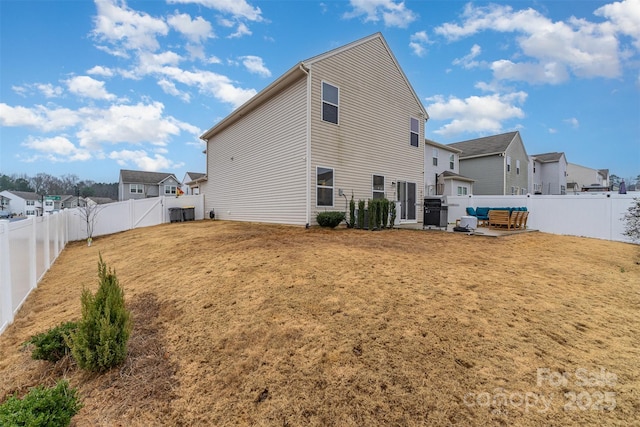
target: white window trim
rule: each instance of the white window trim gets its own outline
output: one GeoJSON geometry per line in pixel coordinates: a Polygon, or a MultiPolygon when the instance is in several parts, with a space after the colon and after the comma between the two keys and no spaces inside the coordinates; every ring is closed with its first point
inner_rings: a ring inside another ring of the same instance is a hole
{"type": "Polygon", "coordinates": [[[511,157],[509,156],[506,157],[507,172],[510,172],[511,170],[511,157]]]}
{"type": "Polygon", "coordinates": [[[449,159],[449,166],[450,170],[454,170],[455,168],[455,154],[450,154],[449,159]]]}
{"type": "Polygon", "coordinates": [[[175,185],[165,184],[164,187],[164,194],[167,195],[175,195],[177,192],[177,186],[175,185]]]}
{"type": "Polygon", "coordinates": [[[417,148],[421,147],[420,146],[420,121],[418,118],[414,117],[410,117],[410,127],[409,125],[410,131],[410,146],[417,148]],[[413,119],[417,122],[418,126],[417,139],[418,143],[417,147],[412,144],[411,136],[416,133],[411,129],[411,125],[413,119]]]}
{"type": "Polygon", "coordinates": [[[335,169],[336,168],[318,165],[316,167],[316,173],[315,177],[316,181],[316,208],[325,208],[334,207],[335,184],[336,180],[335,169]],[[318,168],[329,169],[332,171],[333,182],[333,186],[320,186],[317,181],[318,177],[318,168]],[[318,202],[317,192],[318,188],[331,188],[332,192],[331,205],[319,205],[318,202]]]}
{"type": "Polygon", "coordinates": [[[372,174],[371,179],[371,189],[372,199],[376,193],[382,193],[383,197],[384,198],[385,198],[386,192],[385,190],[386,186],[386,179],[385,175],[379,174],[372,174]],[[378,176],[383,178],[383,190],[375,190],[374,187],[374,176],[378,176]]]}
{"type": "Polygon", "coordinates": [[[519,175],[520,173],[520,161],[518,158],[516,161],[516,174],[519,175]]]}
{"type": "Polygon", "coordinates": [[[142,184],[130,184],[130,193],[133,194],[142,194],[144,193],[144,189],[142,184]],[[136,191],[133,191],[135,187],[136,191]],[[138,191],[139,190],[141,191],[138,191]]]}
{"type": "Polygon", "coordinates": [[[436,147],[432,148],[432,165],[434,166],[438,166],[438,163],[439,151],[436,147]],[[435,163],[434,161],[435,159],[435,163]]]}
{"type": "Polygon", "coordinates": [[[339,86],[324,80],[321,80],[321,101],[320,118],[322,122],[327,123],[334,125],[340,125],[340,103],[341,91],[339,86]],[[337,123],[329,122],[331,121],[324,120],[323,113],[323,105],[325,102],[330,105],[337,107],[337,123]],[[325,83],[338,89],[338,105],[331,102],[324,100],[324,85],[325,83]]]}

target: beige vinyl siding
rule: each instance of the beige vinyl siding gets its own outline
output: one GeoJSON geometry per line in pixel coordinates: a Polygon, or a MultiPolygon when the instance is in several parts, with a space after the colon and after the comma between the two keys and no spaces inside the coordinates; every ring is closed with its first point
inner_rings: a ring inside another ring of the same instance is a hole
{"type": "Polygon", "coordinates": [[[504,180],[505,158],[498,155],[467,159],[461,159],[459,165],[460,175],[474,179],[473,192],[476,195],[504,195],[504,180]]]}
{"type": "Polygon", "coordinates": [[[307,114],[306,95],[306,78],[298,81],[212,138],[207,145],[208,179],[203,189],[206,212],[215,208],[216,218],[234,220],[284,223],[306,225],[306,118],[307,114]]]}
{"type": "MultiPolygon", "coordinates": [[[[396,200],[396,191],[391,182],[408,181],[416,183],[416,200],[419,205],[423,195],[424,119],[421,107],[380,39],[376,38],[311,64],[310,70],[311,82],[311,199],[312,223],[317,211],[332,210],[345,210],[345,198],[338,195],[338,190],[343,189],[349,200],[353,192],[355,200],[372,198],[372,174],[383,175],[385,179],[385,196],[392,200],[396,200]],[[317,166],[334,168],[334,208],[316,207],[316,179],[315,172],[317,166]],[[321,92],[322,80],[339,87],[339,125],[323,122],[321,92]],[[420,124],[419,147],[410,146],[410,117],[417,118],[420,124]]],[[[422,209],[416,206],[417,221],[422,221],[422,209]]]]}

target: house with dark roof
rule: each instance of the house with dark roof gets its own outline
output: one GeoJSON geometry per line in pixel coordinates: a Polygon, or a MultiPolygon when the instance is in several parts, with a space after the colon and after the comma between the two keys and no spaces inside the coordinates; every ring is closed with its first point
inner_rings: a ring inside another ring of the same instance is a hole
{"type": "Polygon", "coordinates": [[[190,172],[186,172],[184,177],[182,181],[182,190],[185,195],[195,195],[200,194],[200,185],[207,180],[206,173],[190,172]]]}
{"type": "Polygon", "coordinates": [[[533,194],[554,195],[563,195],[567,193],[567,161],[564,152],[551,152],[541,154],[531,155],[529,166],[530,180],[529,193],[533,194]]]}
{"type": "Polygon", "coordinates": [[[424,168],[425,196],[444,195],[467,195],[473,194],[473,186],[474,180],[466,177],[459,174],[459,157],[462,150],[439,143],[425,138],[425,164],[424,168]]]}
{"type": "Polygon", "coordinates": [[[474,180],[473,193],[477,195],[503,195],[526,194],[528,190],[528,168],[529,158],[520,135],[519,130],[450,144],[447,146],[460,150],[459,161],[460,174],[474,180]]]}
{"type": "Polygon", "coordinates": [[[256,221],[305,225],[316,223],[317,212],[346,210],[352,194],[356,201],[385,197],[398,203],[397,222],[422,222],[421,200],[424,192],[424,129],[428,114],[381,33],[376,33],[298,63],[245,103],[200,136],[206,143],[207,180],[200,190],[205,196],[205,211],[215,210],[216,218],[244,221],[256,221]]]}
{"type": "Polygon", "coordinates": [[[567,163],[567,178],[568,186],[575,189],[576,192],[581,191],[607,191],[610,189],[609,176],[609,169],[595,169],[572,163],[567,163]]]}
{"type": "Polygon", "coordinates": [[[20,191],[6,190],[1,192],[0,191],[0,196],[9,200],[7,204],[3,209],[8,211],[17,216],[42,216],[43,212],[43,196],[40,195],[34,192],[26,192],[20,191]]]}
{"type": "Polygon", "coordinates": [[[176,196],[180,183],[173,173],[136,171],[132,170],[120,170],[118,191],[119,201],[134,199],[141,199],[150,197],[167,196],[176,196]]]}

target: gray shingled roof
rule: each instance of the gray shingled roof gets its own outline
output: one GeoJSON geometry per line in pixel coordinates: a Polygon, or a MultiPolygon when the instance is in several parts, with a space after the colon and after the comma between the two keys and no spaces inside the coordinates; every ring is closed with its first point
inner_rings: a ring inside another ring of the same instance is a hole
{"type": "Polygon", "coordinates": [[[538,161],[542,163],[551,162],[558,162],[564,153],[560,152],[552,152],[550,153],[537,154],[530,156],[533,157],[538,161]]]}
{"type": "Polygon", "coordinates": [[[8,190],[10,193],[25,200],[41,200],[42,196],[34,192],[28,192],[18,191],[8,190]]]}
{"type": "Polygon", "coordinates": [[[121,181],[124,183],[136,183],[151,184],[156,185],[162,182],[168,178],[172,177],[179,182],[173,173],[136,171],[130,170],[120,170],[121,181]]]}
{"type": "Polygon", "coordinates": [[[476,180],[464,176],[450,171],[443,171],[441,175],[446,179],[457,179],[462,181],[475,182],[476,180]]]}
{"type": "Polygon", "coordinates": [[[498,135],[494,135],[455,143],[448,144],[448,146],[456,148],[461,150],[460,158],[462,159],[470,157],[475,157],[493,155],[505,152],[507,148],[517,135],[519,131],[515,131],[498,135]]]}
{"type": "Polygon", "coordinates": [[[196,180],[206,175],[205,174],[205,173],[187,172],[191,179],[195,181],[196,180]]]}

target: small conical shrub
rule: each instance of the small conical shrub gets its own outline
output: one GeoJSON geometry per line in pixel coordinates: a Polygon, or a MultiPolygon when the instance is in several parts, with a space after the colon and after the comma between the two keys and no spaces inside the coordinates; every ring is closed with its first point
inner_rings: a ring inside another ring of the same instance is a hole
{"type": "Polygon", "coordinates": [[[125,306],[123,290],[120,286],[115,272],[108,268],[100,256],[98,266],[99,288],[94,296],[88,289],[84,289],[81,297],[82,307],[82,319],[78,324],[77,331],[70,336],[70,345],[73,357],[81,368],[97,372],[102,372],[120,364],[125,360],[127,352],[127,342],[129,338],[131,329],[130,315],[125,306]]]}

